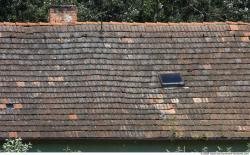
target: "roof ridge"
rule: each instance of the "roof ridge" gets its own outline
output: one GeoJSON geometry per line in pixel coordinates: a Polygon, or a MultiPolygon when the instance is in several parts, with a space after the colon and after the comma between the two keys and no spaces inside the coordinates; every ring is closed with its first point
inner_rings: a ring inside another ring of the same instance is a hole
{"type": "MultiPolygon", "coordinates": [[[[143,22],[112,22],[114,21],[106,22],[95,22],[88,21],[84,22],[78,22],[71,24],[66,24],[67,25],[75,25],[94,24],[101,24],[101,23],[105,24],[124,25],[138,26],[142,25],[151,26],[189,26],[194,25],[192,26],[210,25],[219,25],[223,24],[232,25],[250,25],[250,23],[240,21],[236,22],[229,21],[223,22],[143,22]]],[[[65,25],[65,24],[59,23],[53,23],[53,24],[46,22],[36,22],[38,23],[30,22],[0,22],[0,26],[52,26],[65,25]]]]}

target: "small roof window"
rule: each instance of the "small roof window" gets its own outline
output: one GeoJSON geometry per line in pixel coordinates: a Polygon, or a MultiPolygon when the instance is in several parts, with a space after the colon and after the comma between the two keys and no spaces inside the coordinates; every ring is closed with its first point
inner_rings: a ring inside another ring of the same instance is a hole
{"type": "Polygon", "coordinates": [[[7,104],[6,103],[6,108],[9,109],[13,109],[14,107],[15,106],[11,103],[7,104]]]}
{"type": "Polygon", "coordinates": [[[180,73],[163,73],[165,74],[160,74],[159,76],[162,87],[167,88],[175,87],[179,87],[184,86],[184,81],[180,73]]]}

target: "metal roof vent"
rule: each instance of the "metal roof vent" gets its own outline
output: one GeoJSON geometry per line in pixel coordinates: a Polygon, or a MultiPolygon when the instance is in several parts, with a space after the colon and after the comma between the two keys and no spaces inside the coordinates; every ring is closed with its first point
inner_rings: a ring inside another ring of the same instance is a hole
{"type": "Polygon", "coordinates": [[[167,88],[176,87],[180,87],[185,85],[183,84],[185,84],[183,79],[180,73],[163,73],[165,74],[160,74],[159,76],[162,87],[167,88]]]}

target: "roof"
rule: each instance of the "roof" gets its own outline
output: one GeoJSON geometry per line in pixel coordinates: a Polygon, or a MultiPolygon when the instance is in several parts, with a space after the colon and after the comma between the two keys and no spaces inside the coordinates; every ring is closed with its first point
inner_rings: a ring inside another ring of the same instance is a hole
{"type": "Polygon", "coordinates": [[[250,52],[250,24],[241,22],[193,23],[149,23],[79,22],[75,25],[52,25],[48,23],[0,23],[0,137],[21,137],[25,139],[61,139],[79,138],[102,139],[166,139],[179,138],[240,139],[250,139],[250,52]],[[159,77],[159,73],[177,72],[182,74],[186,86],[172,89],[162,89],[159,77]],[[14,109],[7,109],[5,104],[14,104],[14,109]]]}

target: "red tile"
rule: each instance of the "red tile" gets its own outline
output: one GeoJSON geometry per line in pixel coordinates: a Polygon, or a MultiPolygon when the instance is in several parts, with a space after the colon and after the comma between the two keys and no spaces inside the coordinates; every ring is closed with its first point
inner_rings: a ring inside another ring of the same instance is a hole
{"type": "Polygon", "coordinates": [[[16,137],[14,138],[18,137],[17,132],[8,132],[9,137],[16,137]]]}

